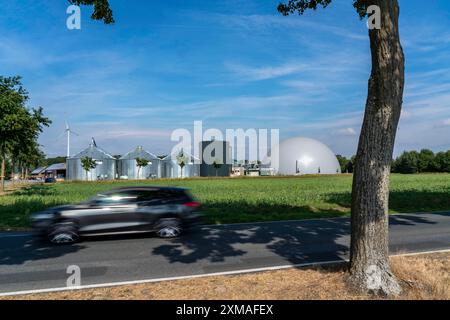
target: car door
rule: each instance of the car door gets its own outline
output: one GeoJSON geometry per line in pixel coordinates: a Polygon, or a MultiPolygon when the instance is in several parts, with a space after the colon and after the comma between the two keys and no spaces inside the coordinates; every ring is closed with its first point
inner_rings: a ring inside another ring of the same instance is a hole
{"type": "Polygon", "coordinates": [[[175,205],[173,199],[173,195],[170,191],[155,189],[157,190],[146,190],[141,192],[138,198],[139,199],[137,213],[138,211],[139,219],[143,222],[142,229],[151,230],[156,222],[160,219],[165,217],[165,216],[178,213],[178,208],[176,204],[175,205]]]}
{"type": "Polygon", "coordinates": [[[83,223],[79,231],[86,234],[94,234],[109,233],[133,231],[142,224],[137,213],[137,205],[136,201],[137,195],[132,192],[119,192],[115,193],[112,193],[99,198],[82,216],[83,223]]]}

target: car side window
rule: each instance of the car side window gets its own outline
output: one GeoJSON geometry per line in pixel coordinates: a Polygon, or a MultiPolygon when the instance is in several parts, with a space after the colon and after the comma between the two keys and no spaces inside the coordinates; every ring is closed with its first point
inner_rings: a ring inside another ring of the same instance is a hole
{"type": "Polygon", "coordinates": [[[126,204],[131,203],[136,201],[137,195],[132,193],[116,193],[114,194],[110,194],[102,196],[99,196],[96,200],[96,204],[99,205],[115,205],[126,204]]]}
{"type": "Polygon", "coordinates": [[[139,191],[137,194],[137,200],[135,201],[142,202],[150,201],[158,199],[156,191],[148,190],[144,190],[146,191],[139,191]]]}

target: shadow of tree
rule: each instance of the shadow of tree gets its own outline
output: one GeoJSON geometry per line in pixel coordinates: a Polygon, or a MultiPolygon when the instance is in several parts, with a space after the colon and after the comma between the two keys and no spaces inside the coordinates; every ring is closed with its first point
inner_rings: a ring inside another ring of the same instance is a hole
{"type": "Polygon", "coordinates": [[[273,203],[262,200],[257,202],[249,202],[241,200],[234,200],[220,201],[208,201],[202,204],[205,212],[205,218],[208,223],[221,224],[226,223],[254,222],[304,219],[338,217],[348,215],[347,211],[339,210],[342,208],[330,208],[316,207],[313,205],[305,205],[281,203],[273,203]]]}
{"type": "MultiPolygon", "coordinates": [[[[396,190],[390,192],[389,197],[389,210],[396,212],[415,212],[440,211],[449,210],[450,206],[450,192],[446,190],[438,191],[416,190],[394,191],[396,190]]],[[[332,204],[347,208],[350,210],[351,204],[351,192],[342,192],[340,193],[332,193],[326,196],[326,202],[332,204]]]]}
{"type": "Polygon", "coordinates": [[[270,223],[253,224],[251,223],[219,226],[205,226],[188,235],[172,240],[170,244],[164,244],[153,249],[152,254],[165,256],[171,263],[178,262],[188,264],[202,260],[213,263],[224,262],[227,258],[243,256],[248,253],[269,249],[273,256],[278,256],[288,263],[293,264],[298,264],[314,259],[318,261],[341,260],[348,250],[346,243],[338,240],[349,234],[349,219],[324,220],[312,220],[300,222],[296,221],[285,221],[270,223]]]}
{"type": "Polygon", "coordinates": [[[42,260],[60,257],[67,254],[76,252],[84,248],[85,248],[82,244],[68,245],[67,246],[61,245],[60,246],[51,244],[39,239],[27,236],[7,236],[1,238],[0,259],[0,265],[20,265],[28,261],[42,260]]]}
{"type": "MultiPolygon", "coordinates": [[[[203,226],[195,232],[180,238],[172,240],[170,244],[163,244],[153,249],[151,254],[164,256],[171,263],[183,263],[187,264],[200,261],[211,263],[224,262],[229,258],[243,257],[259,250],[269,250],[273,257],[277,257],[290,264],[301,264],[306,262],[343,261],[349,256],[350,221],[347,217],[337,219],[322,219],[298,221],[281,221],[270,223],[263,223],[255,224],[249,223],[218,226],[203,226]]],[[[428,218],[415,215],[395,215],[390,217],[390,225],[416,226],[422,224],[432,224],[436,223],[428,218]]],[[[450,213],[438,213],[449,217],[450,213]]]]}

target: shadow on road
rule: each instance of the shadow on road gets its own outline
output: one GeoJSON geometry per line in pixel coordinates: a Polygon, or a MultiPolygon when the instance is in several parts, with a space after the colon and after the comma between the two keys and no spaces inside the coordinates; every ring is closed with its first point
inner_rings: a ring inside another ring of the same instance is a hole
{"type": "Polygon", "coordinates": [[[25,236],[27,237],[4,237],[0,238],[1,243],[0,252],[0,265],[20,265],[28,261],[32,261],[48,259],[60,257],[68,254],[73,253],[85,248],[82,244],[68,245],[67,246],[61,245],[53,245],[42,240],[25,236]]]}
{"type": "Polygon", "coordinates": [[[347,235],[349,231],[349,221],[345,218],[335,220],[325,220],[305,221],[301,223],[288,221],[273,223],[231,225],[212,227],[206,226],[193,234],[173,240],[170,244],[163,244],[153,249],[151,254],[164,256],[170,263],[179,262],[188,264],[202,260],[210,262],[223,262],[230,257],[242,256],[248,252],[243,249],[248,245],[263,245],[273,253],[281,257],[287,262],[296,264],[301,263],[312,258],[316,259],[341,260],[347,249],[346,245],[337,241],[340,237],[347,235]]]}
{"type": "MultiPolygon", "coordinates": [[[[350,222],[346,217],[337,219],[324,219],[297,221],[283,221],[272,223],[251,223],[216,226],[203,226],[187,232],[184,236],[173,240],[163,241],[156,239],[149,239],[149,256],[155,255],[164,257],[168,262],[188,264],[201,261],[208,263],[224,263],[229,258],[237,258],[248,259],[255,250],[265,249],[290,264],[298,264],[308,261],[341,261],[348,253],[348,236],[350,232],[350,222]]],[[[91,239],[74,245],[53,245],[27,237],[0,237],[0,265],[20,265],[28,261],[35,261],[60,257],[83,250],[90,246],[91,239]]],[[[390,224],[411,226],[436,223],[425,216],[413,215],[390,216],[390,224]]],[[[147,238],[148,235],[133,236],[98,237],[92,240],[111,241],[111,250],[114,250],[114,240],[119,241],[125,239],[147,238]]]]}

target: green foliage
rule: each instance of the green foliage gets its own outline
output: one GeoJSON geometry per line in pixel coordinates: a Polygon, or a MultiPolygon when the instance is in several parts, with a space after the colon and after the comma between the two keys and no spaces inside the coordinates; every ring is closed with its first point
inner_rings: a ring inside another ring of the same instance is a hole
{"type": "Polygon", "coordinates": [[[436,154],[434,162],[434,167],[438,169],[436,170],[439,172],[450,172],[450,150],[446,152],[440,152],[436,154]]]}
{"type": "Polygon", "coordinates": [[[89,157],[85,157],[81,159],[81,164],[83,168],[86,172],[86,180],[89,172],[93,169],[95,169],[97,165],[96,161],[89,157]]]}
{"type": "MultiPolygon", "coordinates": [[[[74,203],[83,201],[99,193],[113,188],[129,186],[149,186],[153,185],[186,187],[190,189],[192,193],[202,204],[207,223],[228,223],[335,217],[350,215],[350,208],[352,177],[348,175],[320,175],[322,176],[214,178],[197,178],[144,181],[65,182],[52,185],[36,185],[9,195],[0,196],[0,229],[11,227],[29,227],[28,214],[53,206],[74,203]]],[[[392,174],[390,186],[390,212],[417,212],[450,210],[450,174],[432,174],[406,175],[392,174]]]]}
{"type": "Polygon", "coordinates": [[[70,3],[76,5],[80,6],[81,5],[93,5],[94,7],[94,11],[91,16],[92,19],[97,20],[103,20],[104,24],[109,24],[114,23],[113,13],[110,7],[109,2],[108,0],[69,0],[70,3]]]}
{"type": "Polygon", "coordinates": [[[213,164],[213,167],[217,170],[221,168],[223,164],[220,160],[214,160],[212,166],[213,164]]]}
{"type": "Polygon", "coordinates": [[[341,168],[341,172],[344,173],[353,173],[353,171],[355,160],[356,157],[354,156],[351,157],[351,159],[347,159],[347,158],[341,155],[336,155],[337,158],[339,162],[341,168]]]}
{"type": "Polygon", "coordinates": [[[450,150],[446,152],[439,152],[435,155],[431,150],[423,149],[419,152],[415,151],[406,151],[393,161],[392,168],[392,172],[408,174],[412,173],[435,172],[450,172],[450,150]]]}
{"type": "Polygon", "coordinates": [[[135,161],[136,161],[136,165],[140,168],[145,167],[149,164],[149,160],[141,158],[136,158],[135,161]]]}
{"type": "Polygon", "coordinates": [[[135,159],[136,163],[136,164],[138,168],[138,177],[139,177],[141,169],[141,168],[145,167],[149,164],[149,160],[141,158],[137,158],[135,159]]]}
{"type": "Polygon", "coordinates": [[[220,159],[215,159],[212,164],[215,169],[216,175],[217,177],[218,173],[218,170],[222,167],[223,163],[220,159]]]}
{"type": "Polygon", "coordinates": [[[177,160],[177,164],[182,168],[188,163],[189,159],[187,155],[185,154],[183,150],[182,150],[177,154],[176,158],[177,160]]]}
{"type": "Polygon", "coordinates": [[[65,163],[67,158],[66,156],[57,156],[59,157],[47,158],[44,161],[44,165],[49,166],[53,164],[61,163],[65,163]]]}
{"type": "Polygon", "coordinates": [[[28,98],[28,92],[23,88],[20,76],[10,77],[6,77],[0,76],[0,159],[5,160],[9,158],[11,162],[19,162],[22,167],[29,168],[37,165],[42,161],[43,155],[37,140],[44,127],[49,126],[51,121],[43,115],[43,111],[42,107],[28,109],[26,105],[28,98]]]}
{"type": "MultiPolygon", "coordinates": [[[[302,15],[308,10],[316,10],[320,6],[326,8],[333,0],[290,0],[286,3],[280,3],[277,8],[280,13],[286,16],[290,14],[298,13],[298,14],[302,15]]],[[[353,5],[361,19],[367,15],[367,8],[369,5],[370,0],[353,0],[353,5]]]]}

